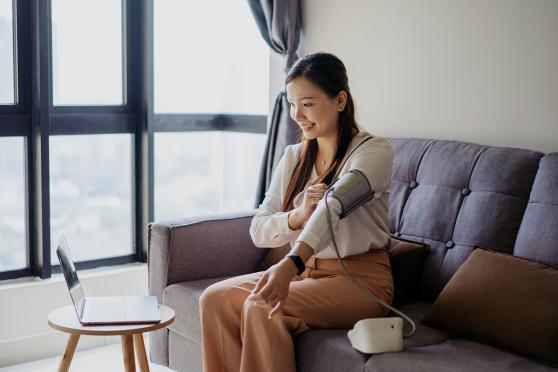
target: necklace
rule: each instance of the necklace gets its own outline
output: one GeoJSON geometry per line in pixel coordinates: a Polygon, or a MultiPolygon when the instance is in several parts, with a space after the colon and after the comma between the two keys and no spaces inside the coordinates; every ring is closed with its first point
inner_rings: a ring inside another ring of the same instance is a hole
{"type": "MultiPolygon", "coordinates": [[[[320,156],[319,157],[317,153],[316,155],[316,160],[320,162],[318,163],[322,165],[322,166],[327,165],[325,164],[330,162],[325,160],[323,160],[320,156]]],[[[331,161],[332,159],[330,158],[329,160],[331,161]]],[[[327,159],[327,156],[326,157],[327,159]]]]}
{"type": "Polygon", "coordinates": [[[326,164],[326,161],[324,160],[318,159],[321,164],[324,165],[326,164]]]}

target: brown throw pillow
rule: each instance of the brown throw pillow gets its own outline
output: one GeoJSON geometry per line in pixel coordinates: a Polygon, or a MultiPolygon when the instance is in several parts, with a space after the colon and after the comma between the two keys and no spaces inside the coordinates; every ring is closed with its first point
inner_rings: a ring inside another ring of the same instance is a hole
{"type": "Polygon", "coordinates": [[[430,311],[421,322],[444,330],[455,336],[467,338],[494,345],[547,363],[558,363],[558,270],[545,265],[499,252],[480,249],[475,249],[456,272],[439,295],[430,311]]]}
{"type": "Polygon", "coordinates": [[[421,273],[424,262],[429,253],[429,244],[417,242],[397,237],[390,236],[388,246],[388,250],[394,284],[394,292],[393,305],[397,308],[403,305],[408,299],[421,273]]]}

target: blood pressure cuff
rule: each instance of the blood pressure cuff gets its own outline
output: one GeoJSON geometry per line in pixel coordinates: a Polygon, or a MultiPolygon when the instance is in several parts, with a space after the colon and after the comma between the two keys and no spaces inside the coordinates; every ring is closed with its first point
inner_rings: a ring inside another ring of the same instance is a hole
{"type": "Polygon", "coordinates": [[[340,202],[342,209],[341,213],[339,217],[341,219],[347,216],[354,210],[367,202],[373,198],[374,193],[368,180],[364,173],[356,169],[352,169],[333,182],[326,192],[329,191],[328,195],[336,199],[340,202]]]}

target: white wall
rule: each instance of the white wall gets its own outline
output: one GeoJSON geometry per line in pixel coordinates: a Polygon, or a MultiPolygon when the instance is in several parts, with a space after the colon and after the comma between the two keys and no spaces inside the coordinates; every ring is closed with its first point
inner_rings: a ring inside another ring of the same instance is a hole
{"type": "MultiPolygon", "coordinates": [[[[62,356],[68,338],[68,334],[52,329],[48,324],[48,316],[49,312],[62,306],[70,305],[71,301],[67,287],[61,274],[55,274],[50,279],[26,278],[0,282],[0,367],[53,356],[62,356]]],[[[116,267],[94,269],[78,272],[81,283],[87,296],[140,295],[147,295],[147,264],[133,263],[116,267]]],[[[76,350],[82,350],[121,341],[117,336],[104,337],[99,336],[81,336],[76,350]]]]}
{"type": "MultiPolygon", "coordinates": [[[[345,63],[357,109],[357,121],[369,131],[380,136],[454,139],[499,146],[522,147],[547,152],[558,151],[558,0],[430,0],[415,1],[391,0],[302,0],[303,30],[299,55],[320,51],[333,52],[345,63]]],[[[282,78],[273,76],[272,100],[282,83],[282,78]]],[[[282,60],[273,57],[273,71],[280,73],[282,60]]]]}

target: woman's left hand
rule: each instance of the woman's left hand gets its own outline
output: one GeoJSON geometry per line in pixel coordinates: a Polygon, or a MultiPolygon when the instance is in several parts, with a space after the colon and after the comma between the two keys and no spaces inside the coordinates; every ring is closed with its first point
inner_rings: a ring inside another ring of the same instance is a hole
{"type": "Polygon", "coordinates": [[[270,304],[273,308],[269,314],[269,319],[283,307],[288,296],[290,282],[297,272],[296,266],[289,258],[285,257],[284,259],[269,268],[258,281],[250,296],[249,295],[248,300],[255,300],[260,299],[270,304]]]}

